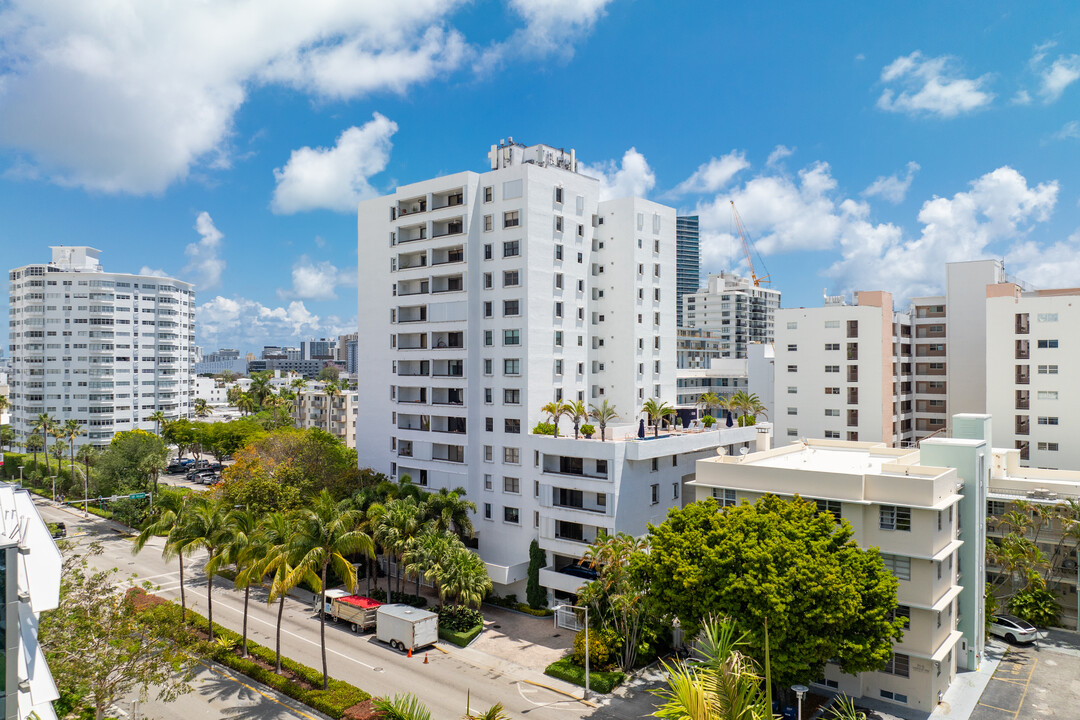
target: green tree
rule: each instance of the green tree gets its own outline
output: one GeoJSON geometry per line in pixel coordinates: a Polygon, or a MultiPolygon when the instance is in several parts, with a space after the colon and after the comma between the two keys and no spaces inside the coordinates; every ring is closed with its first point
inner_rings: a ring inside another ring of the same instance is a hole
{"type": "Polygon", "coordinates": [[[446,597],[453,598],[454,604],[478,608],[493,586],[487,572],[486,566],[481,558],[463,545],[459,541],[442,561],[439,571],[438,580],[440,599],[445,602],[446,597]]]}
{"type": "Polygon", "coordinates": [[[540,548],[537,540],[533,539],[530,544],[529,551],[529,561],[526,592],[527,602],[532,609],[539,609],[547,604],[547,595],[539,581],[539,572],[546,564],[546,552],[540,548]]]}
{"type": "Polygon", "coordinates": [[[10,450],[14,443],[15,439],[15,433],[13,429],[10,425],[0,426],[0,447],[4,450],[10,450]]]}
{"type": "Polygon", "coordinates": [[[1054,595],[1043,586],[1037,584],[1024,589],[1016,593],[1009,601],[1009,609],[1011,613],[1037,626],[1048,627],[1056,625],[1061,614],[1061,608],[1054,595]]]}
{"type": "Polygon", "coordinates": [[[331,420],[333,412],[333,408],[334,398],[341,395],[341,389],[336,381],[326,382],[323,391],[327,398],[326,411],[326,432],[332,434],[331,424],[331,420]]]}
{"type": "Polygon", "coordinates": [[[161,435],[163,442],[167,445],[174,445],[177,450],[177,457],[181,459],[196,442],[196,429],[194,424],[186,418],[181,418],[168,423],[163,428],[161,435]]]}
{"type": "MultiPolygon", "coordinates": [[[[43,449],[46,461],[46,474],[51,474],[51,471],[48,458],[48,438],[55,422],[53,418],[47,413],[43,413],[38,415],[37,419],[32,423],[32,429],[35,433],[39,433],[43,439],[43,449]]],[[[35,465],[37,461],[36,452],[35,452],[35,465]]]]}
{"type": "Polygon", "coordinates": [[[648,530],[649,553],[634,556],[633,572],[640,573],[658,607],[676,615],[691,636],[699,629],[701,618],[717,612],[734,618],[747,637],[754,658],[764,657],[765,639],[761,631],[768,622],[774,679],[781,687],[820,678],[827,660],[836,660],[842,671],[850,674],[881,668],[892,654],[892,641],[901,639],[904,620],[891,617],[896,606],[897,579],[885,569],[878,549],[859,549],[849,522],[837,525],[830,514],[817,514],[815,505],[801,500],[786,501],[770,495],[755,503],[720,510],[714,499],[671,510],[665,522],[648,530]]]}
{"type": "Polygon", "coordinates": [[[602,534],[586,549],[583,559],[600,574],[598,579],[589,583],[579,591],[579,602],[591,607],[603,626],[610,627],[623,640],[620,665],[624,672],[632,671],[636,662],[638,649],[643,630],[651,615],[644,575],[631,573],[631,562],[636,555],[645,555],[648,551],[648,543],[623,532],[613,536],[602,534]]]}
{"type": "Polygon", "coordinates": [[[206,549],[207,559],[203,566],[207,584],[207,615],[210,641],[214,640],[212,593],[214,576],[222,561],[219,550],[228,541],[227,509],[222,501],[199,497],[192,501],[183,518],[183,527],[179,533],[177,551],[184,551],[190,554],[197,550],[206,549]]]}
{"type": "Polygon", "coordinates": [[[69,441],[70,457],[70,477],[71,481],[75,481],[75,455],[74,442],[80,436],[85,434],[85,431],[77,419],[68,419],[63,426],[64,436],[69,441]]]}
{"type": "Polygon", "coordinates": [[[436,530],[453,533],[463,540],[471,538],[474,532],[471,516],[477,511],[476,504],[464,498],[466,492],[464,488],[457,488],[451,491],[444,487],[437,492],[428,494],[424,499],[421,505],[422,522],[433,524],[436,530]]]}
{"type": "Polygon", "coordinates": [[[206,417],[212,414],[212,410],[209,405],[208,401],[203,398],[195,398],[193,410],[198,417],[206,417]]]}
{"type": "Polygon", "coordinates": [[[333,567],[334,571],[351,593],[356,588],[356,570],[347,557],[358,554],[371,555],[375,552],[372,539],[358,529],[360,522],[359,513],[351,508],[350,501],[336,501],[328,490],[323,490],[310,507],[298,513],[295,520],[296,528],[289,542],[290,555],[296,558],[293,574],[296,580],[305,575],[317,572],[319,576],[320,640],[322,658],[323,690],[328,689],[328,674],[325,638],[325,595],[328,568],[333,567]]]}
{"type": "Polygon", "coordinates": [[[720,397],[715,393],[710,391],[701,394],[698,397],[695,404],[702,414],[709,414],[707,410],[720,406],[720,397]]]}
{"type": "Polygon", "coordinates": [[[294,530],[291,516],[280,512],[271,512],[263,517],[260,526],[258,542],[263,546],[264,558],[251,573],[259,578],[270,575],[272,579],[267,603],[279,602],[276,624],[275,646],[276,672],[281,673],[281,629],[285,599],[289,591],[302,582],[315,586],[319,583],[319,577],[309,569],[297,574],[296,570],[290,545],[294,530]]]}
{"type": "Polygon", "coordinates": [[[155,433],[161,436],[161,430],[168,424],[168,419],[164,412],[160,410],[157,410],[147,418],[155,423],[155,433]]]}
{"type": "MultiPolygon", "coordinates": [[[[403,574],[400,567],[402,557],[411,539],[417,535],[421,526],[421,508],[413,497],[390,499],[383,506],[373,527],[375,539],[383,549],[386,555],[399,565],[397,584],[398,591],[402,591],[403,574]]],[[[389,576],[390,562],[387,566],[388,574],[387,580],[389,593],[389,576]]]]}
{"type": "Polygon", "coordinates": [[[659,402],[651,398],[646,400],[642,407],[642,412],[646,414],[654,428],[654,437],[658,437],[658,433],[661,421],[674,415],[676,410],[665,402],[659,402]]]}
{"type": "Polygon", "coordinates": [[[337,382],[340,375],[340,368],[331,365],[329,366],[325,366],[319,370],[316,380],[324,382],[337,382]]]}
{"type": "Polygon", "coordinates": [[[541,408],[541,412],[546,413],[550,418],[552,423],[555,427],[554,437],[559,437],[559,430],[558,425],[561,418],[570,414],[571,410],[569,404],[559,401],[553,401],[546,404],[541,408]]]}
{"type": "Polygon", "coordinates": [[[301,423],[300,411],[302,403],[302,397],[309,381],[301,377],[299,377],[292,380],[290,384],[295,394],[296,398],[295,408],[296,412],[296,418],[295,423],[297,427],[300,427],[301,423]]]}
{"type": "Polygon", "coordinates": [[[237,572],[234,587],[244,587],[244,605],[242,625],[242,655],[246,658],[248,653],[247,634],[249,611],[249,602],[251,586],[262,579],[262,575],[257,576],[254,570],[261,562],[265,556],[265,547],[259,540],[259,517],[249,510],[237,508],[228,513],[219,554],[224,563],[234,566],[237,572]]]}
{"type": "Polygon", "coordinates": [[[115,592],[116,571],[92,572],[84,555],[66,558],[62,577],[58,609],[42,614],[39,635],[53,678],[61,692],[71,696],[88,697],[96,719],[103,719],[110,705],[134,690],[147,694],[152,688],[160,701],[170,702],[190,690],[189,684],[196,661],[171,639],[179,628],[169,625],[168,616],[140,612],[133,601],[135,590],[124,593],[115,592]]]}
{"type": "Polygon", "coordinates": [[[251,382],[248,393],[254,401],[256,407],[262,409],[266,398],[271,395],[273,391],[270,382],[273,375],[272,371],[254,372],[250,375],[251,382]]]}
{"type": "Polygon", "coordinates": [[[259,402],[254,395],[249,392],[242,392],[237,399],[236,404],[242,415],[251,414],[260,408],[259,402]]]}
{"type": "Polygon", "coordinates": [[[33,453],[34,461],[34,467],[36,468],[38,463],[37,454],[44,449],[44,441],[41,433],[36,431],[27,436],[25,444],[26,450],[33,453]]]}
{"type": "Polygon", "coordinates": [[[581,423],[588,419],[588,412],[583,401],[579,400],[566,403],[566,413],[570,418],[574,427],[574,435],[575,439],[580,438],[579,434],[581,423]]]}
{"type": "Polygon", "coordinates": [[[117,433],[103,453],[98,463],[98,472],[96,492],[100,495],[108,495],[131,490],[143,491],[152,489],[156,492],[158,477],[168,464],[168,451],[162,439],[156,435],[147,431],[137,429],[117,433]]]}

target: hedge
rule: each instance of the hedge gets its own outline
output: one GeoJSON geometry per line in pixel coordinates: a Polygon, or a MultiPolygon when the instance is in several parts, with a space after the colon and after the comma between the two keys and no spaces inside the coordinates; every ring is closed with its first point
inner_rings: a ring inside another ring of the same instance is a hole
{"type": "MultiPolygon", "coordinates": [[[[240,634],[214,623],[215,636],[231,644],[214,649],[212,655],[213,660],[272,688],[279,692],[337,720],[343,717],[347,709],[371,698],[370,694],[344,681],[330,678],[327,691],[322,690],[322,672],[282,656],[281,660],[282,668],[290,671],[314,688],[307,690],[295,682],[263,667],[250,659],[241,657],[237,654],[241,640],[240,634]]],[[[248,642],[249,655],[262,660],[272,666],[276,663],[274,650],[255,643],[249,637],[248,642]]],[[[187,612],[190,624],[205,632],[208,627],[207,619],[189,609],[187,612]]],[[[180,613],[180,606],[170,602],[160,607],[171,613],[180,613]]]]}
{"type": "Polygon", "coordinates": [[[483,624],[478,624],[469,630],[464,632],[459,632],[447,629],[440,626],[439,631],[439,638],[452,643],[460,647],[466,647],[478,636],[483,629],[483,624]]]}
{"type": "MultiPolygon", "coordinates": [[[[549,665],[544,671],[546,675],[583,687],[585,686],[585,671],[583,667],[578,666],[573,663],[571,657],[566,657],[549,665]]],[[[604,672],[592,670],[589,675],[590,690],[604,694],[609,693],[626,679],[626,675],[621,672],[604,672]]]]}

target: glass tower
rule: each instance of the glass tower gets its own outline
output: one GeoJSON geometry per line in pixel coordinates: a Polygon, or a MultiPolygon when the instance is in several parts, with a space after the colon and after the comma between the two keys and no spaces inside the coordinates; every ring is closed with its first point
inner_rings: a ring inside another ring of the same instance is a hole
{"type": "Polygon", "coordinates": [[[700,286],[700,250],[699,219],[697,215],[691,216],[677,216],[676,221],[676,275],[677,327],[683,327],[683,295],[696,292],[700,286]]]}

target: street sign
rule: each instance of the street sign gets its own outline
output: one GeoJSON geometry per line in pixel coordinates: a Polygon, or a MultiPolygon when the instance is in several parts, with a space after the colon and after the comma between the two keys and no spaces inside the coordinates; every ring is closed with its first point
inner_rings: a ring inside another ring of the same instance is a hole
{"type": "Polygon", "coordinates": [[[146,497],[146,493],[133,493],[135,494],[131,494],[127,497],[130,499],[143,499],[146,497]]]}

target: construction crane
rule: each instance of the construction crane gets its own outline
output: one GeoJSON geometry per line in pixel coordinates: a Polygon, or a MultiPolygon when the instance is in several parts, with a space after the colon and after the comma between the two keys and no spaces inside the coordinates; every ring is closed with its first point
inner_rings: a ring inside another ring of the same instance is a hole
{"type": "Polygon", "coordinates": [[[770,274],[760,277],[756,274],[751,255],[751,248],[740,216],[735,206],[734,201],[730,201],[732,210],[734,223],[742,245],[748,265],[752,281],[755,287],[760,287],[761,284],[770,282],[770,274]]]}

